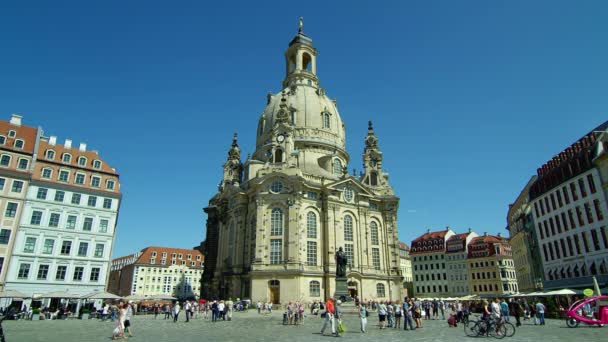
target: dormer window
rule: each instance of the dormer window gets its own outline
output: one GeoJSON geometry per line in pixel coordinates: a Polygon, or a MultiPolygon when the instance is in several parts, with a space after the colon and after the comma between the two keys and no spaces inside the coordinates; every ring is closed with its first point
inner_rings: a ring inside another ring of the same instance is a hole
{"type": "Polygon", "coordinates": [[[81,156],[81,157],[78,158],[78,165],[83,167],[86,166],[87,160],[86,158],[81,156]]]}
{"type": "Polygon", "coordinates": [[[106,183],[106,188],[109,190],[114,190],[115,184],[116,183],[112,180],[107,180],[106,183]]]}
{"type": "Polygon", "coordinates": [[[4,145],[6,141],[6,137],[1,135],[0,136],[0,145],[4,145]]]}
{"type": "Polygon", "coordinates": [[[14,130],[10,130],[8,134],[8,135],[10,138],[14,138],[16,135],[16,131],[14,130]]]}
{"type": "Polygon", "coordinates": [[[328,112],[323,112],[322,114],[323,128],[329,129],[330,127],[330,113],[328,112]]]}
{"type": "Polygon", "coordinates": [[[68,153],[64,153],[62,157],[62,162],[66,163],[70,163],[71,161],[71,155],[68,153]]]}
{"type": "Polygon", "coordinates": [[[21,139],[16,139],[14,143],[14,147],[19,149],[23,149],[24,145],[24,141],[21,139]]]}
{"type": "Polygon", "coordinates": [[[46,159],[48,159],[53,160],[55,156],[55,152],[52,150],[47,150],[46,153],[46,159]]]}
{"type": "Polygon", "coordinates": [[[93,167],[96,169],[101,169],[101,166],[102,164],[100,160],[95,160],[93,163],[93,167]]]}
{"type": "Polygon", "coordinates": [[[335,158],[333,161],[333,174],[339,176],[340,174],[341,176],[343,171],[342,167],[342,164],[340,160],[340,159],[335,158]]]}

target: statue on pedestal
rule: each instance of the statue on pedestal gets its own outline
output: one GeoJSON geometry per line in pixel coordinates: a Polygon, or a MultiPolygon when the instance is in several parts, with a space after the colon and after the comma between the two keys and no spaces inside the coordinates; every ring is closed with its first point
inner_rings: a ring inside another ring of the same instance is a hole
{"type": "Polygon", "coordinates": [[[348,259],[344,252],[342,247],[340,247],[338,251],[335,255],[336,261],[336,276],[337,278],[341,278],[346,277],[346,268],[348,261],[348,259]]]}

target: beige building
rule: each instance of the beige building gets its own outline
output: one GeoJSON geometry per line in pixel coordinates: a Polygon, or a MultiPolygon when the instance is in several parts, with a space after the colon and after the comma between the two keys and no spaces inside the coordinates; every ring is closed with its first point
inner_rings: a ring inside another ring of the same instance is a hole
{"type": "Polygon", "coordinates": [[[388,181],[388,174],[382,170],[383,156],[370,121],[363,157],[364,169],[360,176],[350,175],[347,169],[350,159],[345,143],[345,126],[338,111],[337,101],[328,97],[317,76],[317,51],[301,27],[285,52],[286,74],[280,93],[269,94],[257,128],[255,152],[242,163],[236,136],[228,153],[221,184],[205,210],[208,216],[205,246],[205,270],[202,297],[241,297],[278,303],[293,300],[314,301],[333,296],[335,291],[335,253],[342,247],[349,260],[347,269],[348,287],[351,295],[364,299],[396,299],[400,296],[401,284],[397,234],[397,209],[399,201],[388,181]]]}
{"type": "Polygon", "coordinates": [[[199,296],[200,288],[200,283],[203,272],[204,259],[202,253],[198,250],[158,247],[146,247],[137,253],[112,260],[111,270],[108,285],[108,291],[121,296],[138,295],[146,297],[165,296],[170,296],[182,299],[193,299],[199,296]]]}
{"type": "Polygon", "coordinates": [[[412,241],[410,253],[412,257],[413,272],[414,278],[414,287],[415,295],[419,297],[445,297],[449,296],[448,282],[446,264],[446,243],[455,233],[448,227],[442,231],[436,231],[432,232],[429,230],[425,233],[412,241]]]}
{"type": "Polygon", "coordinates": [[[30,181],[33,157],[35,153],[35,146],[40,130],[35,128],[22,125],[22,117],[14,113],[9,121],[0,120],[0,208],[1,212],[0,229],[0,290],[3,290],[14,243],[16,239],[16,234],[24,207],[24,202],[30,181]]]}
{"type": "Polygon", "coordinates": [[[510,237],[509,241],[512,247],[519,291],[525,292],[538,290],[542,289],[543,272],[540,252],[529,197],[529,190],[532,184],[536,181],[537,177],[533,176],[529,181],[513,204],[510,204],[507,218],[510,237]]]}
{"type": "Polygon", "coordinates": [[[511,247],[507,239],[500,236],[493,236],[486,234],[473,238],[470,243],[468,249],[468,256],[469,288],[472,294],[483,296],[496,296],[517,293],[518,291],[517,281],[511,247]]]}
{"type": "Polygon", "coordinates": [[[406,297],[413,294],[413,284],[412,265],[411,258],[409,254],[410,250],[409,246],[403,242],[399,242],[399,247],[400,265],[401,273],[403,278],[401,298],[406,297]]]}
{"type": "Polygon", "coordinates": [[[449,285],[448,286],[448,295],[451,297],[465,296],[470,294],[468,269],[467,256],[469,244],[478,234],[470,230],[466,233],[456,234],[450,237],[446,243],[446,268],[449,285]]]}

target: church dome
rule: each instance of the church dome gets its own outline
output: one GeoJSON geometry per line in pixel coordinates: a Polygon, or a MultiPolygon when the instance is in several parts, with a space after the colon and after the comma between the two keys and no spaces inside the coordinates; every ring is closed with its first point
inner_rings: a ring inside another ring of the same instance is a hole
{"type": "MultiPolygon", "coordinates": [[[[336,101],[327,96],[324,89],[320,87],[316,72],[316,62],[317,52],[312,43],[312,39],[304,34],[301,21],[300,28],[295,37],[291,40],[285,53],[286,75],[282,83],[283,89],[276,94],[268,93],[267,98],[267,104],[260,117],[256,137],[256,151],[253,158],[260,160],[267,160],[276,138],[280,135],[284,137],[289,136],[293,144],[293,149],[297,154],[311,149],[320,154],[319,159],[326,155],[332,155],[340,158],[340,162],[345,166],[348,162],[348,156],[345,146],[345,128],[337,108],[336,101]]],[[[321,165],[326,162],[320,161],[321,165]]]]}

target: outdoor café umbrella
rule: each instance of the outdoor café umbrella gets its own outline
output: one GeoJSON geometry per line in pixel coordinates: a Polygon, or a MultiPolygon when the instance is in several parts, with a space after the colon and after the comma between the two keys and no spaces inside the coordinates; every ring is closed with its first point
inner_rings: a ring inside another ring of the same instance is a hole
{"type": "Polygon", "coordinates": [[[107,299],[112,300],[119,300],[123,298],[119,296],[108,292],[103,291],[101,292],[94,292],[81,297],[83,299],[92,300],[96,300],[98,299],[103,300],[107,299]]]}
{"type": "Polygon", "coordinates": [[[4,291],[0,291],[0,298],[30,298],[30,296],[28,296],[18,291],[14,290],[2,290],[4,291]]]}
{"type": "Polygon", "coordinates": [[[57,298],[64,299],[62,298],[69,299],[78,299],[82,296],[76,293],[72,293],[65,291],[53,291],[55,292],[51,292],[37,296],[37,298],[57,298]]]}

